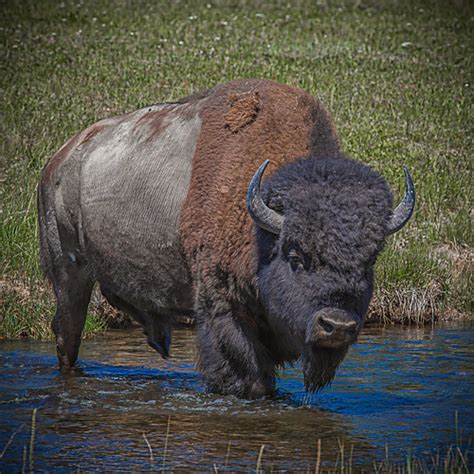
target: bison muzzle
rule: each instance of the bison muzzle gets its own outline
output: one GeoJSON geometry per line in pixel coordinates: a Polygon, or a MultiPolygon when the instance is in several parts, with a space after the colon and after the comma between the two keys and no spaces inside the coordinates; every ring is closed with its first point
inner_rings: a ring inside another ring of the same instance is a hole
{"type": "Polygon", "coordinates": [[[252,398],[274,393],[276,368],[301,360],[307,390],[314,391],[327,385],[360,331],[373,291],[373,266],[388,236],[404,227],[413,212],[415,198],[413,182],[405,167],[405,198],[393,210],[392,194],[384,179],[374,170],[343,155],[331,118],[318,100],[301,90],[265,80],[238,80],[171,103],[158,104],[114,118],[102,120],[71,138],[44,167],[38,187],[38,213],[42,269],[53,284],[58,306],[52,325],[56,338],[60,370],[68,371],[76,362],[87,309],[93,287],[97,282],[106,299],[115,307],[130,314],[143,328],[150,346],[168,358],[173,322],[181,314],[193,314],[196,320],[199,352],[198,366],[210,391],[252,398]]]}

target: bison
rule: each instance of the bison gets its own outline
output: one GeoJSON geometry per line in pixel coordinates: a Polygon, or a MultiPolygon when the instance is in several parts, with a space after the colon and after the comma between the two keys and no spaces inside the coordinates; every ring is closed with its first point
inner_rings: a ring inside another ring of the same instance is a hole
{"type": "Polygon", "coordinates": [[[321,102],[302,90],[266,80],[237,80],[173,102],[153,105],[118,117],[101,120],[70,139],[43,168],[38,187],[39,229],[42,269],[53,285],[58,305],[52,325],[56,338],[59,367],[66,371],[75,365],[91,292],[96,281],[106,299],[117,308],[128,313],[143,326],[149,344],[165,358],[169,355],[172,324],[177,315],[192,314],[196,318],[199,353],[198,366],[210,391],[251,399],[274,393],[276,368],[301,359],[306,388],[312,392],[330,383],[340,362],[360,332],[373,290],[373,266],[387,236],[403,227],[413,212],[415,196],[411,178],[405,167],[406,192],[402,203],[392,211],[392,194],[384,179],[371,168],[345,156],[341,151],[333,122],[321,102]]]}

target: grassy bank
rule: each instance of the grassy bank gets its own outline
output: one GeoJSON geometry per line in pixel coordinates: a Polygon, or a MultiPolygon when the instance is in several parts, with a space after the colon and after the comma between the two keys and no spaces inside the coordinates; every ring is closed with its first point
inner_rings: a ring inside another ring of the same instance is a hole
{"type": "MultiPolygon", "coordinates": [[[[441,318],[458,318],[472,315],[473,242],[471,229],[472,197],[473,50],[472,37],[474,10],[469,1],[437,2],[379,1],[371,0],[274,2],[219,0],[202,2],[137,0],[137,1],[3,1],[0,20],[1,160],[1,226],[0,230],[1,300],[0,336],[17,337],[21,335],[46,336],[54,304],[39,271],[36,228],[35,187],[40,169],[69,136],[96,120],[162,101],[168,101],[214,84],[241,77],[269,78],[306,89],[321,98],[334,116],[346,152],[382,171],[398,195],[403,189],[401,163],[406,163],[413,175],[418,195],[416,215],[408,227],[390,239],[387,248],[379,261],[376,295],[369,319],[386,322],[405,321],[423,322],[441,318]]],[[[90,331],[100,330],[103,324],[97,313],[90,313],[90,331]]]]}

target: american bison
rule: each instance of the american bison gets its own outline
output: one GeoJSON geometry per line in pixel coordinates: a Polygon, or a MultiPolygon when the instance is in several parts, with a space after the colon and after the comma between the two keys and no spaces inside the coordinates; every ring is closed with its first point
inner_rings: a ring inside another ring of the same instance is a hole
{"type": "Polygon", "coordinates": [[[197,323],[199,366],[209,390],[253,399],[275,391],[275,368],[301,359],[307,390],[314,391],[328,384],[361,328],[373,289],[373,266],[387,236],[403,227],[412,214],[415,196],[411,177],[405,168],[406,188],[404,200],[392,211],[392,194],[384,179],[372,169],[343,155],[332,120],[320,102],[305,91],[265,80],[236,80],[171,103],[156,104],[118,117],[101,120],[70,139],[43,168],[38,188],[39,228],[42,268],[54,287],[58,307],[52,325],[56,338],[60,369],[70,369],[76,362],[89,299],[95,282],[112,305],[132,315],[143,327],[149,344],[165,358],[169,353],[172,323],[178,314],[194,314],[197,323]]]}

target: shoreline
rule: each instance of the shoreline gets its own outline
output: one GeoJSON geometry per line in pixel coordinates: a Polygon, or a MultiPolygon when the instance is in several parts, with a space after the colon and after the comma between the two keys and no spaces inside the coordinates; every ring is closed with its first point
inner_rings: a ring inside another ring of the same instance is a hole
{"type": "MultiPolygon", "coordinates": [[[[27,284],[24,279],[15,279],[7,276],[0,279],[0,306],[2,310],[0,317],[0,339],[29,339],[46,340],[54,337],[50,326],[55,310],[55,299],[49,284],[46,280],[34,281],[27,284]]],[[[421,306],[414,296],[417,291],[403,292],[395,289],[391,295],[389,291],[375,292],[364,322],[364,327],[425,327],[442,323],[467,323],[474,322],[473,315],[453,308],[445,307],[437,313],[437,308],[433,301],[425,298],[421,306]]],[[[93,294],[89,308],[84,334],[84,338],[92,337],[111,329],[116,330],[139,327],[128,315],[121,313],[109,305],[97,289],[93,294]]],[[[175,327],[194,327],[193,317],[184,316],[176,321],[175,327]]]]}

